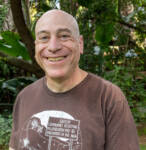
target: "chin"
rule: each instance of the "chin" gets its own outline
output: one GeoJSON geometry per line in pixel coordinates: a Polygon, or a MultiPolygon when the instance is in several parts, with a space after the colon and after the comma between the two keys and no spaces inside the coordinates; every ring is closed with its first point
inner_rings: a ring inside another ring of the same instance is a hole
{"type": "Polygon", "coordinates": [[[67,77],[68,75],[69,74],[62,71],[46,71],[46,74],[47,78],[53,79],[54,80],[63,79],[67,77]]]}

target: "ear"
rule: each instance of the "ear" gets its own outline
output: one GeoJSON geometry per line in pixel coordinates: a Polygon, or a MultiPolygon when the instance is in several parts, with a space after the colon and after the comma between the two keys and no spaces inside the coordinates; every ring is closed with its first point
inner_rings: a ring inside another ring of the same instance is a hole
{"type": "Polygon", "coordinates": [[[35,38],[34,44],[36,45],[38,42],[35,38]]]}
{"type": "Polygon", "coordinates": [[[80,34],[79,41],[79,46],[80,54],[83,54],[84,44],[83,36],[81,35],[80,34]]]}

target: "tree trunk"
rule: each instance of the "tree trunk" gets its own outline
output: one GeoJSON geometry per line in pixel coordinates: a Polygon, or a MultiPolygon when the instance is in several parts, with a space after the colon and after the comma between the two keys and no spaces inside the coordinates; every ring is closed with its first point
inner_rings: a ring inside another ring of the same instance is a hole
{"type": "MultiPolygon", "coordinates": [[[[20,66],[22,65],[17,65],[17,63],[20,63],[17,58],[14,62],[13,60],[14,63],[10,63],[18,67],[22,68],[27,71],[31,72],[32,71],[26,68],[29,67],[32,69],[34,66],[33,73],[37,75],[39,71],[42,76],[42,71],[40,67],[37,64],[34,57],[35,53],[35,49],[34,40],[31,33],[28,28],[25,22],[25,20],[23,14],[21,2],[21,0],[10,0],[10,2],[13,18],[15,25],[20,36],[23,42],[26,46],[27,48],[32,61],[32,67],[30,67],[31,64],[26,67],[24,68],[20,66]]],[[[20,64],[24,64],[26,66],[25,63],[26,63],[25,61],[22,63],[20,64]]]]}
{"type": "Polygon", "coordinates": [[[28,28],[31,29],[31,22],[29,12],[29,0],[24,0],[20,1],[22,2],[22,8],[24,16],[24,18],[28,28]]]}
{"type": "Polygon", "coordinates": [[[25,22],[22,9],[21,0],[10,0],[11,8],[13,16],[13,19],[19,34],[21,36],[22,40],[26,46],[27,48],[33,63],[36,64],[34,57],[35,53],[34,39],[33,38],[25,22]]]}
{"type": "MultiPolygon", "coordinates": [[[[4,20],[2,27],[2,31],[7,31],[5,30],[14,31],[16,30],[13,19],[12,15],[11,8],[8,8],[8,12],[4,20]]],[[[9,5],[9,4],[8,0],[5,0],[4,3],[5,5],[9,5]]]]}

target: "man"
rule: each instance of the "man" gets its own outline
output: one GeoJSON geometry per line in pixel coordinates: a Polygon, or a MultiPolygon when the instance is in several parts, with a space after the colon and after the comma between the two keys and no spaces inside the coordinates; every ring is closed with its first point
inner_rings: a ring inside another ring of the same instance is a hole
{"type": "Polygon", "coordinates": [[[128,104],[123,94],[119,88],[111,83],[99,77],[81,70],[78,65],[80,56],[83,52],[83,39],[79,32],[78,24],[74,18],[69,14],[60,10],[52,10],[45,13],[37,22],[35,31],[36,35],[35,47],[35,57],[37,62],[45,72],[45,77],[38,80],[21,91],[17,97],[14,108],[13,117],[13,128],[10,143],[10,149],[19,150],[139,150],[136,129],[128,104]]]}

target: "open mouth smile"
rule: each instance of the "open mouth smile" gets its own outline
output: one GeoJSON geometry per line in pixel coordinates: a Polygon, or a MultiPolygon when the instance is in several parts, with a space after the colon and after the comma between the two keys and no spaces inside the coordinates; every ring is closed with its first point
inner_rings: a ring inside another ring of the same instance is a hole
{"type": "Polygon", "coordinates": [[[53,57],[48,57],[48,60],[54,62],[64,60],[62,59],[66,58],[66,56],[62,57],[58,57],[52,58],[53,57]]]}

